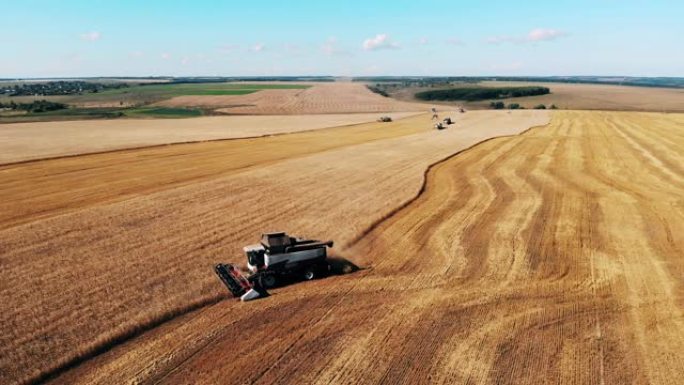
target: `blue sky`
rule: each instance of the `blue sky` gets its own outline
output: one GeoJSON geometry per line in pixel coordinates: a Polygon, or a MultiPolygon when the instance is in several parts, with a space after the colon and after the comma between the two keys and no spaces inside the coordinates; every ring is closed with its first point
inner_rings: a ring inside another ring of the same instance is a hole
{"type": "Polygon", "coordinates": [[[577,75],[684,76],[684,1],[620,1],[616,0],[570,1],[289,1],[150,1],[2,0],[0,7],[0,77],[204,75],[238,76],[261,75],[577,75]]]}

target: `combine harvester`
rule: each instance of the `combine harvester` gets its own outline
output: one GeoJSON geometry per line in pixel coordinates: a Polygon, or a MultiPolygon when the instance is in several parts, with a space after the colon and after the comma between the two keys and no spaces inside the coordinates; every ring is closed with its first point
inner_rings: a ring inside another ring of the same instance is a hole
{"type": "Polygon", "coordinates": [[[252,274],[246,278],[237,267],[231,264],[217,264],[214,271],[233,295],[247,301],[262,297],[268,296],[266,289],[274,287],[284,278],[298,276],[305,280],[310,280],[327,275],[329,271],[329,263],[327,257],[327,248],[333,247],[333,241],[322,242],[317,240],[308,240],[289,236],[284,232],[262,234],[260,244],[249,245],[243,248],[247,258],[247,265],[252,274]]]}
{"type": "Polygon", "coordinates": [[[445,117],[442,122],[439,122],[435,123],[435,128],[439,130],[443,130],[443,129],[447,128],[447,126],[454,124],[454,123],[450,117],[445,117]]]}

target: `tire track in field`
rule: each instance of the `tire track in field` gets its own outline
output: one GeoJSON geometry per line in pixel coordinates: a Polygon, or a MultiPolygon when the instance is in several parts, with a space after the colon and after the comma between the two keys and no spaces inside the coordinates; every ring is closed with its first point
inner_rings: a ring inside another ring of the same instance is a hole
{"type": "MultiPolygon", "coordinates": [[[[590,336],[591,325],[587,319],[595,305],[583,290],[563,291],[561,282],[581,282],[587,274],[584,268],[573,255],[586,255],[589,249],[596,247],[591,236],[592,221],[598,220],[595,216],[589,215],[592,199],[584,199],[585,193],[581,184],[573,183],[565,178],[563,165],[574,172],[579,169],[570,155],[576,151],[573,128],[565,122],[558,122],[559,127],[565,134],[552,142],[556,143],[551,151],[553,162],[547,162],[536,172],[530,175],[530,180],[542,195],[542,207],[536,212],[534,222],[526,229],[531,241],[527,250],[531,266],[530,275],[535,278],[531,285],[543,287],[547,297],[542,311],[533,312],[524,321],[524,327],[511,326],[515,335],[498,344],[498,358],[491,366],[497,370],[491,381],[506,383],[515,383],[522,380],[531,383],[550,380],[557,377],[556,381],[561,381],[565,376],[573,374],[559,368],[563,365],[563,360],[550,361],[544,357],[560,357],[567,345],[578,339],[578,335],[590,336]],[[538,341],[538,351],[528,345],[531,340],[538,341]],[[582,240],[579,247],[575,246],[576,240],[582,240]],[[541,331],[539,325],[554,325],[554,327],[544,326],[541,331]],[[577,216],[576,222],[567,220],[577,216]],[[547,321],[551,315],[555,321],[547,321]]],[[[583,370],[588,376],[583,382],[591,382],[590,378],[603,377],[592,370],[583,370]]],[[[600,328],[600,322],[595,313],[593,324],[600,328]]],[[[599,360],[603,359],[599,353],[599,360]]]]}
{"type": "MultiPolygon", "coordinates": [[[[411,333],[407,334],[405,333],[401,333],[406,336],[398,339],[396,337],[392,340],[395,341],[400,341],[398,342],[400,345],[396,347],[398,348],[399,350],[401,345],[401,341],[404,341],[411,335],[416,333],[411,333]]],[[[393,375],[391,371],[390,372],[386,372],[386,375],[382,377],[384,378],[393,378],[393,375]]],[[[375,368],[370,368],[369,367],[367,371],[365,371],[366,373],[371,372],[377,372],[378,368],[377,367],[375,368]]],[[[373,357],[368,357],[368,359],[362,361],[368,362],[372,362],[374,361],[373,357]]],[[[399,265],[399,269],[405,268],[401,265],[401,264],[399,265]]],[[[386,346],[386,340],[383,344],[383,346],[386,346]]],[[[384,264],[383,265],[383,267],[387,267],[384,264]]],[[[440,304],[435,304],[435,306],[439,305],[440,304]]],[[[429,187],[427,191],[430,191],[429,187]]],[[[386,228],[384,231],[388,231],[386,228]]],[[[377,268],[373,271],[377,271],[377,268]]],[[[429,347],[432,349],[435,347],[429,347]]],[[[409,254],[410,255],[413,253],[409,254]]],[[[423,351],[425,350],[420,350],[423,351]]]]}
{"type": "MultiPolygon", "coordinates": [[[[430,168],[420,195],[381,222],[373,224],[371,230],[343,253],[370,267],[358,274],[294,286],[269,299],[268,309],[253,306],[240,315],[260,321],[247,335],[234,330],[165,377],[165,382],[216,383],[229,370],[236,382],[283,383],[536,383],[675,384],[684,368],[677,359],[682,347],[682,284],[675,279],[682,270],[682,209],[671,205],[682,193],[682,187],[664,181],[663,172],[653,173],[653,167],[667,167],[667,163],[645,163],[642,150],[616,131],[632,122],[633,115],[606,116],[602,113],[558,112],[550,125],[516,137],[490,140],[430,168]],[[278,361],[260,377],[249,363],[278,361]],[[265,340],[267,344],[254,350],[248,348],[265,340]],[[346,290],[342,307],[335,305],[346,290]],[[311,324],[324,313],[325,320],[311,324]]],[[[207,327],[225,321],[220,305],[205,310],[207,327]]],[[[657,145],[649,145],[648,138],[641,146],[652,154],[657,145]]],[[[163,333],[153,332],[148,341],[163,337],[163,333]]],[[[667,137],[677,142],[676,133],[667,137]]]]}
{"type": "MultiPolygon", "coordinates": [[[[652,199],[654,185],[661,181],[661,174],[640,174],[632,167],[625,167],[619,179],[605,170],[609,167],[598,167],[594,166],[591,173],[601,182],[614,187],[612,199],[620,199],[623,195],[629,203],[620,212],[610,211],[612,222],[621,224],[623,231],[617,226],[605,229],[614,236],[610,245],[615,254],[619,255],[624,267],[624,296],[629,305],[631,327],[636,338],[635,345],[636,355],[652,383],[669,383],[684,371],[682,363],[673,359],[684,347],[684,322],[681,309],[676,300],[675,284],[669,271],[682,271],[682,261],[676,257],[682,255],[682,237],[676,242],[669,236],[660,236],[671,233],[669,226],[682,228],[681,221],[672,222],[673,213],[670,208],[652,199]],[[663,269],[664,260],[673,265],[670,269],[663,269]],[[628,183],[638,178],[642,181],[638,184],[628,183]],[[659,227],[665,227],[664,231],[653,231],[659,227]]],[[[620,155],[619,163],[630,164],[623,160],[629,156],[640,157],[644,149],[635,146],[612,126],[604,132],[604,143],[621,145],[625,150],[614,152],[620,155]],[[622,143],[616,141],[616,137],[622,139],[622,143]]],[[[595,152],[602,151],[597,145],[592,143],[595,152]]]]}
{"type": "MultiPolygon", "coordinates": [[[[537,227],[545,229],[545,233],[531,249],[532,273],[537,262],[541,273],[528,276],[542,282],[521,284],[528,291],[536,287],[543,300],[537,300],[539,309],[547,308],[546,312],[533,313],[526,318],[517,336],[500,345],[498,358],[490,367],[485,366],[488,360],[471,356],[470,360],[476,360],[469,373],[460,372],[463,382],[482,377],[475,374],[489,371],[494,375],[486,382],[509,383],[547,381],[557,375],[560,381],[577,382],[623,383],[629,379],[667,383],[666,376],[652,376],[647,379],[636,374],[644,365],[623,341],[630,328],[623,315],[624,295],[619,291],[612,291],[616,274],[605,271],[603,256],[615,251],[605,247],[606,238],[614,234],[606,229],[608,221],[613,229],[619,228],[611,218],[602,218],[601,211],[614,211],[613,205],[620,207],[621,202],[605,202],[606,188],[582,175],[582,165],[592,148],[586,146],[592,139],[585,136],[590,124],[571,115],[566,118],[577,121],[561,127],[567,137],[556,139],[558,145],[552,154],[554,167],[540,173],[536,186],[543,195],[542,201],[554,204],[547,209],[540,208],[537,227]],[[552,341],[548,348],[538,349],[528,343],[532,340],[543,346],[552,341]],[[558,360],[555,365],[550,365],[549,358],[558,360]],[[550,332],[540,332],[540,325],[550,332]],[[545,223],[553,219],[557,224],[545,223]],[[548,180],[557,181],[549,186],[548,180]],[[582,361],[582,356],[592,358],[582,361]]],[[[403,368],[396,374],[387,374],[392,381],[400,379],[416,382],[426,374],[417,368],[403,368]]],[[[392,228],[393,216],[374,231],[382,231],[386,244],[393,242],[386,234],[404,235],[413,228],[407,225],[402,230],[392,228]]],[[[427,327],[434,324],[434,320],[425,325],[417,324],[407,336],[418,336],[428,328],[434,333],[442,333],[438,327],[427,327]]],[[[418,205],[406,207],[409,216],[419,217],[427,208],[418,205]]],[[[496,309],[476,315],[476,320],[498,319],[496,309]]],[[[443,344],[427,338],[433,345],[428,349],[420,348],[419,352],[429,351],[443,344]]],[[[455,320],[444,314],[441,324],[449,325],[455,320]]],[[[445,216],[437,214],[441,223],[432,230],[444,227],[445,216]]],[[[421,363],[420,367],[435,368],[428,359],[421,363]]],[[[485,145],[477,148],[488,155],[492,149],[485,145]]],[[[498,328],[517,330],[515,324],[508,326],[499,324],[498,328]]],[[[667,308],[676,310],[677,304],[665,302],[667,308]]],[[[435,312],[441,313],[443,308],[437,300],[435,312]]],[[[677,363],[664,361],[672,369],[677,369],[677,363]]],[[[648,359],[658,361],[660,356],[651,353],[648,359]]],[[[482,351],[488,345],[481,342],[476,349],[482,351]]],[[[516,314],[509,306],[503,314],[516,314]]],[[[454,377],[442,376],[443,381],[453,381],[454,377]]],[[[461,355],[459,364],[463,366],[466,355],[461,355]]],[[[490,328],[484,335],[495,332],[497,328],[490,328]]],[[[409,266],[414,269],[421,264],[417,263],[409,266]]],[[[370,373],[382,368],[369,368],[370,373]]],[[[497,336],[490,336],[490,340],[497,341],[497,336]]],[[[426,228],[418,227],[423,232],[429,232],[426,228]]],[[[515,153],[511,158],[524,155],[515,153]]],[[[655,276],[664,277],[662,271],[655,276]]],[[[532,303],[523,305],[526,310],[532,303]]],[[[399,264],[399,272],[405,264],[399,264]]],[[[634,158],[640,154],[632,152],[634,158]]]]}
{"type": "MultiPolygon", "coordinates": [[[[231,229],[226,235],[218,236],[214,233],[210,234],[203,232],[197,237],[194,230],[185,228],[182,226],[171,225],[161,229],[157,223],[168,223],[167,219],[168,215],[178,216],[182,213],[164,213],[164,210],[160,210],[156,209],[151,212],[144,212],[142,217],[139,212],[147,207],[146,202],[139,200],[134,200],[133,204],[128,204],[126,208],[128,213],[126,221],[130,223],[132,229],[138,231],[141,224],[143,228],[148,228],[144,236],[133,238],[122,244],[125,253],[140,256],[145,256],[145,258],[136,258],[123,264],[118,261],[104,259],[98,262],[97,269],[105,269],[113,271],[118,275],[126,275],[128,271],[150,272],[148,265],[158,259],[159,261],[168,260],[166,257],[158,257],[154,255],[152,245],[158,242],[162,244],[164,248],[171,252],[176,253],[180,250],[188,249],[189,245],[198,246],[200,250],[193,249],[190,254],[183,256],[183,259],[196,261],[208,259],[207,257],[201,258],[197,253],[205,253],[226,242],[223,238],[230,239],[238,244],[260,230],[259,226],[254,226],[255,218],[249,216],[247,211],[240,212],[234,219],[240,221],[239,216],[243,216],[250,225],[244,228],[231,229]],[[160,230],[163,231],[163,236],[160,237],[160,230]],[[105,266],[101,266],[104,262],[105,266]]],[[[205,221],[219,223],[224,223],[228,220],[234,218],[225,218],[225,201],[216,201],[210,196],[219,190],[214,187],[215,191],[211,192],[209,199],[202,197],[200,198],[206,206],[196,212],[190,212],[191,216],[187,216],[182,219],[192,223],[201,223],[205,221]]],[[[192,281],[210,281],[210,284],[198,288],[197,285],[193,285],[194,290],[199,290],[213,294],[218,289],[211,277],[207,278],[205,269],[192,266],[192,271],[188,271],[183,276],[182,285],[188,285],[192,281]],[[198,279],[198,273],[201,273],[198,279]]],[[[507,132],[514,132],[522,129],[515,126],[516,119],[511,119],[511,117],[504,114],[499,114],[499,116],[489,123],[492,127],[486,127],[483,133],[472,134],[465,131],[466,144],[469,139],[474,141],[481,136],[495,131],[494,129],[502,124],[506,127],[512,127],[507,132]],[[511,126],[510,123],[515,123],[511,126]]],[[[156,281],[154,286],[163,285],[167,282],[177,277],[178,266],[185,266],[183,262],[174,257],[178,263],[171,264],[165,263],[169,268],[156,272],[152,277],[156,281]]],[[[49,234],[56,242],[60,242],[66,238],[72,238],[67,243],[83,245],[82,249],[91,249],[92,245],[85,247],[85,243],[80,242],[79,239],[85,235],[73,230],[68,229],[64,230],[60,229],[49,234]]],[[[421,135],[421,137],[416,136],[410,143],[409,150],[417,154],[423,154],[425,150],[425,145],[431,145],[432,137],[439,139],[440,137],[432,135],[421,135]],[[416,149],[421,150],[416,153],[416,149]]],[[[289,203],[277,206],[287,211],[305,211],[315,208],[304,205],[292,205],[289,203]]],[[[459,141],[450,140],[444,144],[440,143],[435,149],[439,149],[440,153],[444,153],[450,148],[449,143],[455,147],[462,146],[459,141]]],[[[155,306],[165,307],[178,301],[178,298],[168,297],[161,301],[154,301],[155,306]]],[[[109,249],[106,245],[112,242],[105,237],[94,240],[95,246],[97,248],[105,247],[109,249]]],[[[133,300],[128,300],[129,304],[123,304],[119,303],[116,307],[112,307],[112,311],[107,310],[108,314],[123,306],[123,310],[128,306],[137,306],[133,300]]],[[[396,180],[389,177],[387,181],[382,178],[375,179],[376,183],[391,183],[396,186],[396,180]]],[[[124,320],[122,326],[138,323],[138,318],[124,320]]],[[[176,203],[184,204],[186,200],[187,203],[196,206],[191,198],[186,197],[176,203]]],[[[458,138],[463,130],[455,129],[452,135],[447,135],[447,137],[458,138]]],[[[146,278],[142,277],[135,277],[133,285],[140,286],[136,281],[141,281],[141,283],[145,283],[146,278]]],[[[104,287],[94,284],[88,290],[102,291],[104,287]]],[[[94,221],[93,224],[97,226],[106,225],[109,220],[103,221],[94,221]]],[[[148,301],[147,297],[155,297],[154,291],[144,295],[143,301],[148,301]]],[[[79,297],[84,299],[98,295],[97,293],[87,293],[86,295],[79,297]]],[[[324,189],[327,194],[328,190],[334,193],[338,188],[333,187],[324,189]]],[[[408,171],[422,168],[422,166],[409,166],[408,171]]],[[[114,312],[112,316],[107,318],[120,318],[123,316],[114,312]]],[[[99,233],[98,228],[86,231],[89,233],[99,233]]],[[[380,158],[385,157],[388,151],[383,150],[380,158]]],[[[93,271],[88,274],[89,276],[98,275],[97,271],[93,271]]],[[[406,148],[404,150],[395,152],[404,154],[404,157],[407,153],[406,148]]],[[[379,147],[379,146],[371,144],[367,144],[363,147],[379,147]]],[[[38,234],[35,236],[43,241],[43,234],[38,234]]],[[[78,287],[67,287],[67,290],[76,290],[78,287]]],[[[193,293],[183,294],[183,296],[193,296],[193,293]]],[[[252,199],[251,196],[248,200],[258,202],[258,199],[252,199]]],[[[282,195],[286,198],[287,194],[273,194],[278,196],[282,195]]],[[[93,326],[95,326],[102,321],[93,322],[93,326]]],[[[246,207],[250,205],[249,201],[244,203],[246,207]]],[[[55,219],[48,222],[59,222],[59,220],[55,219]]],[[[87,264],[97,262],[83,261],[87,264]]],[[[74,223],[71,227],[78,226],[78,223],[74,223]]],[[[191,211],[180,208],[179,211],[191,211]]],[[[260,217],[256,219],[257,223],[262,218],[260,217]]],[[[81,250],[69,250],[78,252],[79,254],[81,250]]],[[[353,205],[355,204],[352,200],[349,204],[353,205]]],[[[287,220],[289,224],[292,225],[291,220],[287,220]]],[[[250,179],[250,183],[253,184],[253,179],[250,179]]],[[[158,362],[164,361],[163,360],[154,360],[158,362]]],[[[398,172],[404,172],[402,168],[398,172]]],[[[306,199],[300,199],[306,203],[306,199]]],[[[118,332],[119,328],[113,331],[118,332]]],[[[362,199],[365,194],[361,194],[362,199]]],[[[330,288],[324,290],[328,292],[330,288]]],[[[395,186],[392,191],[396,190],[395,186]]],[[[413,188],[410,183],[408,185],[413,188]]],[[[112,322],[108,320],[105,322],[112,322]]]]}
{"type": "Polygon", "coordinates": [[[622,125],[613,123],[611,126],[617,134],[621,137],[633,148],[635,153],[637,153],[650,165],[650,169],[655,173],[662,175],[665,179],[671,183],[675,183],[680,186],[684,186],[684,173],[681,172],[680,166],[666,159],[661,152],[652,151],[646,147],[643,141],[642,141],[632,134],[626,129],[621,127],[622,125]]]}
{"type": "Polygon", "coordinates": [[[624,123],[624,128],[631,129],[632,135],[641,135],[651,145],[661,148],[670,156],[681,157],[682,155],[678,152],[679,146],[676,140],[682,140],[684,136],[679,137],[673,136],[671,127],[668,128],[662,118],[655,121],[649,121],[643,117],[639,117],[628,121],[624,123]]]}
{"type": "MultiPolygon", "coordinates": [[[[401,263],[397,268],[394,264],[395,268],[386,265],[388,261],[381,261],[380,263],[372,265],[371,275],[382,274],[382,270],[391,270],[395,271],[395,273],[408,270],[411,270],[411,267],[407,266],[406,263],[401,263]]],[[[409,337],[411,328],[409,325],[412,325],[413,323],[406,324],[404,317],[404,322],[402,322],[408,326],[408,330],[406,327],[398,329],[404,329],[403,332],[392,333],[392,338],[388,340],[383,337],[384,341],[383,345],[386,349],[388,344],[391,340],[394,343],[402,343],[402,345],[406,338],[412,338],[414,337],[409,337]]],[[[363,355],[354,354],[358,357],[355,362],[354,366],[363,365],[371,360],[370,363],[374,359],[372,356],[378,353],[376,350],[372,349],[370,351],[375,353],[365,359],[363,355]]],[[[380,381],[387,381],[391,382],[390,378],[391,379],[394,375],[390,372],[386,372],[385,375],[379,378],[380,381]]],[[[419,308],[425,308],[430,302],[421,297],[422,306],[419,308]]],[[[287,376],[281,367],[280,372],[280,380],[276,382],[282,381],[283,376],[287,376]]],[[[432,273],[427,275],[428,276],[421,279],[425,280],[429,280],[435,276],[432,273]]],[[[363,286],[366,280],[363,278],[357,286],[363,286]]],[[[442,223],[431,220],[430,219],[430,223],[435,223],[441,227],[442,223]]],[[[500,158],[502,154],[495,154],[492,155],[500,158]]],[[[495,158],[489,162],[495,163],[497,159],[495,158]]],[[[408,285],[407,287],[410,292],[412,285],[408,285]]],[[[422,194],[415,200],[420,201],[422,194]]],[[[431,183],[425,188],[429,190],[431,183]]],[[[369,370],[374,372],[374,369],[368,368],[369,370]]],[[[366,346],[366,349],[370,348],[370,346],[366,346]]],[[[421,350],[422,354],[426,351],[421,350]]],[[[410,255],[413,253],[409,253],[405,255],[410,255]]],[[[414,271],[416,272],[420,271],[420,269],[414,271]]],[[[420,289],[420,287],[416,287],[415,289],[420,289]]],[[[397,349],[400,349],[400,346],[397,346],[397,349]]],[[[419,274],[424,275],[424,273],[422,272],[419,274]]],[[[392,329],[396,329],[396,327],[392,327],[392,329]]],[[[416,313],[418,315],[422,313],[416,313]]],[[[406,253],[406,250],[403,251],[406,253]]],[[[425,270],[424,268],[421,270],[425,270]]],[[[270,368],[273,369],[273,367],[270,368]]],[[[325,371],[325,369],[322,370],[325,371]]]]}

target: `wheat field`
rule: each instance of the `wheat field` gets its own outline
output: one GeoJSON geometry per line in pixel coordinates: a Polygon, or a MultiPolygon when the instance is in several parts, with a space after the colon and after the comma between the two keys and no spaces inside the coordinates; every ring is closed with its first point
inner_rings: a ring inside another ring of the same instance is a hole
{"type": "Polygon", "coordinates": [[[683,115],[589,112],[557,112],[547,126],[534,128],[519,136],[489,140],[431,167],[420,193],[359,237],[345,237],[337,253],[364,267],[356,273],[275,290],[273,296],[252,306],[231,300],[205,306],[121,344],[55,379],[56,383],[215,383],[229,380],[235,383],[456,383],[508,384],[531,383],[678,384],[684,369],[680,357],[684,347],[683,291],[682,284],[684,235],[684,174],[681,149],[683,115]]]}
{"type": "Polygon", "coordinates": [[[2,201],[10,202],[3,211],[17,214],[2,220],[0,255],[4,303],[0,321],[11,331],[0,336],[3,382],[41,380],[170,319],[226,298],[226,293],[210,269],[218,261],[241,262],[240,248],[261,232],[281,228],[296,234],[334,238],[341,246],[350,242],[420,190],[425,169],[432,163],[493,136],[512,135],[549,121],[545,112],[523,111],[512,114],[506,112],[467,114],[448,131],[433,130],[428,116],[422,115],[387,124],[372,124],[251,140],[268,146],[269,140],[289,140],[270,145],[291,150],[274,158],[272,150],[260,153],[247,143],[237,148],[220,147],[230,142],[201,143],[99,154],[5,166],[3,170],[2,201]],[[208,168],[214,173],[197,177],[208,168]]]}
{"type": "Polygon", "coordinates": [[[233,114],[299,114],[388,112],[428,111],[432,104],[416,102],[405,102],[386,97],[370,92],[364,84],[351,82],[333,82],[331,83],[313,83],[310,88],[298,90],[267,90],[245,95],[193,96],[180,96],[157,103],[158,105],[171,107],[184,106],[192,106],[208,108],[217,108],[218,112],[233,114]]]}
{"type": "MultiPolygon", "coordinates": [[[[4,124],[0,125],[0,165],[44,158],[69,156],[178,143],[193,142],[266,136],[373,122],[379,117],[379,113],[349,114],[289,115],[279,116],[219,116],[179,119],[133,119],[68,121],[4,124]]],[[[416,115],[416,113],[394,112],[388,114],[395,119],[416,115]]]]}
{"type": "MultiPolygon", "coordinates": [[[[106,177],[122,152],[89,155],[84,165],[109,158],[110,166],[87,176],[103,195],[77,210],[45,209],[18,224],[4,221],[0,246],[3,303],[0,372],[3,383],[214,383],[226,381],[241,383],[531,383],[676,384],[684,369],[679,357],[684,349],[684,290],[682,286],[684,235],[684,115],[623,112],[494,112],[466,113],[461,121],[445,131],[431,130],[424,114],[387,125],[352,126],[357,142],[332,129],[283,136],[312,149],[280,158],[255,158],[255,163],[194,180],[192,171],[169,162],[182,153],[186,164],[208,164],[222,153],[207,151],[206,143],[172,146],[178,153],[158,153],[156,148],[129,151],[188,176],[189,181],[157,186],[119,199],[105,196],[120,194],[106,177]],[[210,270],[214,262],[241,262],[240,247],[255,240],[255,234],[276,229],[336,241],[335,258],[352,262],[360,271],[273,290],[270,298],[245,305],[231,298],[210,270]],[[326,147],[336,137],[341,144],[326,147]]],[[[37,162],[57,181],[74,173],[54,171],[63,158],[37,162]]],[[[123,161],[117,167],[153,184],[160,173],[136,171],[123,161]]],[[[235,148],[221,156],[238,159],[235,148]]]]}

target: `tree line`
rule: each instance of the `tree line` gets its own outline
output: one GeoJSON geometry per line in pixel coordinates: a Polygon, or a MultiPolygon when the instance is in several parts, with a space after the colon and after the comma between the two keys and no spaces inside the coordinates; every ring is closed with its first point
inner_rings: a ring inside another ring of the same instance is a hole
{"type": "Polygon", "coordinates": [[[546,87],[529,86],[523,87],[468,87],[433,90],[424,91],[416,93],[415,97],[421,100],[430,101],[454,101],[458,100],[471,101],[477,101],[491,99],[501,99],[515,97],[542,95],[550,93],[550,89],[546,87]]]}
{"type": "Polygon", "coordinates": [[[371,91],[385,97],[389,97],[389,95],[386,91],[379,87],[379,85],[374,86],[370,85],[367,85],[367,88],[371,91]]]}
{"type": "MultiPolygon", "coordinates": [[[[495,109],[506,109],[504,108],[513,109],[526,109],[518,103],[510,103],[507,107],[504,102],[500,101],[492,101],[490,104],[490,108],[495,109]]],[[[532,108],[537,109],[547,109],[547,105],[541,104],[536,105],[532,108]]],[[[548,109],[557,109],[557,105],[553,104],[552,105],[548,107],[548,109]]]]}
{"type": "Polygon", "coordinates": [[[28,103],[17,103],[13,101],[6,103],[0,103],[0,109],[21,110],[26,111],[30,113],[38,113],[58,110],[65,109],[68,107],[66,104],[44,100],[38,100],[28,103]]]}

